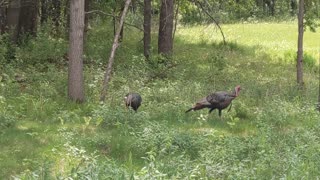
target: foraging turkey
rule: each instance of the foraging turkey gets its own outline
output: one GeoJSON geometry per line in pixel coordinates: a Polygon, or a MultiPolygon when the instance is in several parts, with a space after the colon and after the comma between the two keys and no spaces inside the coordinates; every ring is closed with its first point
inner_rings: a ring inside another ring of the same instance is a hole
{"type": "Polygon", "coordinates": [[[137,112],[137,109],[140,107],[142,100],[141,96],[137,93],[128,93],[124,98],[127,109],[129,106],[132,107],[133,110],[137,112]]]}
{"type": "MultiPolygon", "coordinates": [[[[186,111],[186,113],[192,110],[194,111],[199,110],[205,108],[210,108],[209,113],[211,113],[214,109],[218,109],[219,111],[219,116],[221,119],[221,114],[223,109],[227,108],[235,98],[239,95],[239,92],[241,89],[240,85],[236,86],[233,92],[231,93],[225,91],[221,91],[215,92],[200,100],[191,108],[186,111]]],[[[231,106],[230,107],[228,111],[230,110],[231,106]]]]}

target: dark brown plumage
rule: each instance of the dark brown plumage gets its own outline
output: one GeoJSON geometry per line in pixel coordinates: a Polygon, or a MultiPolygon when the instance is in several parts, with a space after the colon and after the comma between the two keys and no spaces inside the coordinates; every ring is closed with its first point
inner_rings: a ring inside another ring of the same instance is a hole
{"type": "Polygon", "coordinates": [[[132,107],[133,110],[137,112],[137,109],[140,107],[142,100],[141,96],[137,93],[128,93],[125,97],[125,99],[124,97],[126,107],[128,108],[129,106],[132,107]]]}
{"type": "Polygon", "coordinates": [[[214,109],[218,109],[219,111],[219,117],[221,117],[222,110],[226,108],[231,104],[232,100],[236,98],[239,94],[239,92],[241,89],[241,87],[239,85],[235,87],[235,90],[231,93],[225,91],[221,91],[215,92],[200,100],[191,108],[186,111],[186,113],[192,110],[194,111],[199,110],[205,108],[210,108],[209,113],[211,113],[214,109]]]}

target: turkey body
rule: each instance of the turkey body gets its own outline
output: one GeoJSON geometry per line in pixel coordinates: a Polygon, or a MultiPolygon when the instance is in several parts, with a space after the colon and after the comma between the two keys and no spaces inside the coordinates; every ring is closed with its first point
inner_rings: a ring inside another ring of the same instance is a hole
{"type": "Polygon", "coordinates": [[[238,95],[241,88],[240,86],[236,86],[234,91],[231,93],[225,91],[221,91],[215,92],[200,100],[191,108],[186,111],[186,113],[192,110],[194,111],[199,110],[204,108],[208,108],[210,109],[209,112],[210,114],[213,110],[218,109],[219,111],[219,117],[221,117],[222,111],[223,109],[227,108],[238,95]]]}
{"type": "Polygon", "coordinates": [[[124,101],[125,99],[125,104],[127,108],[130,107],[135,111],[137,112],[137,111],[141,104],[142,100],[141,96],[139,95],[141,94],[135,93],[129,93],[125,96],[124,101]]]}

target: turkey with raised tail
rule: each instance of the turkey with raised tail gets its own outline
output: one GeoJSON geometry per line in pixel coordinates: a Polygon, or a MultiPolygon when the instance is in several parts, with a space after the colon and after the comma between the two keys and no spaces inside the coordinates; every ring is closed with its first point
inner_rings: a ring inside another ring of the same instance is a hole
{"type": "Polygon", "coordinates": [[[129,106],[133,108],[132,109],[136,112],[138,111],[136,110],[140,107],[142,100],[142,99],[140,95],[141,94],[135,93],[128,93],[124,98],[126,107],[128,108],[129,106]]]}
{"type": "MultiPolygon", "coordinates": [[[[186,113],[192,110],[194,111],[199,110],[204,108],[208,108],[210,109],[209,112],[210,114],[213,110],[218,109],[219,111],[219,116],[221,119],[221,114],[223,109],[227,108],[237,96],[238,96],[241,89],[240,85],[239,85],[235,87],[234,91],[230,93],[231,92],[221,91],[215,92],[200,100],[191,108],[186,111],[186,113]]],[[[231,106],[230,107],[228,111],[230,110],[231,106]]]]}

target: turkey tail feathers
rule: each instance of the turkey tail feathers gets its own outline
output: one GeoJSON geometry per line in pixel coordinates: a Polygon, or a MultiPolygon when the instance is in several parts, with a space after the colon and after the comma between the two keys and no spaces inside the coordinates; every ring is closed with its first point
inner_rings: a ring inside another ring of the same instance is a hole
{"type": "Polygon", "coordinates": [[[192,108],[188,109],[185,113],[187,113],[191,111],[192,110],[194,109],[192,108]]]}

